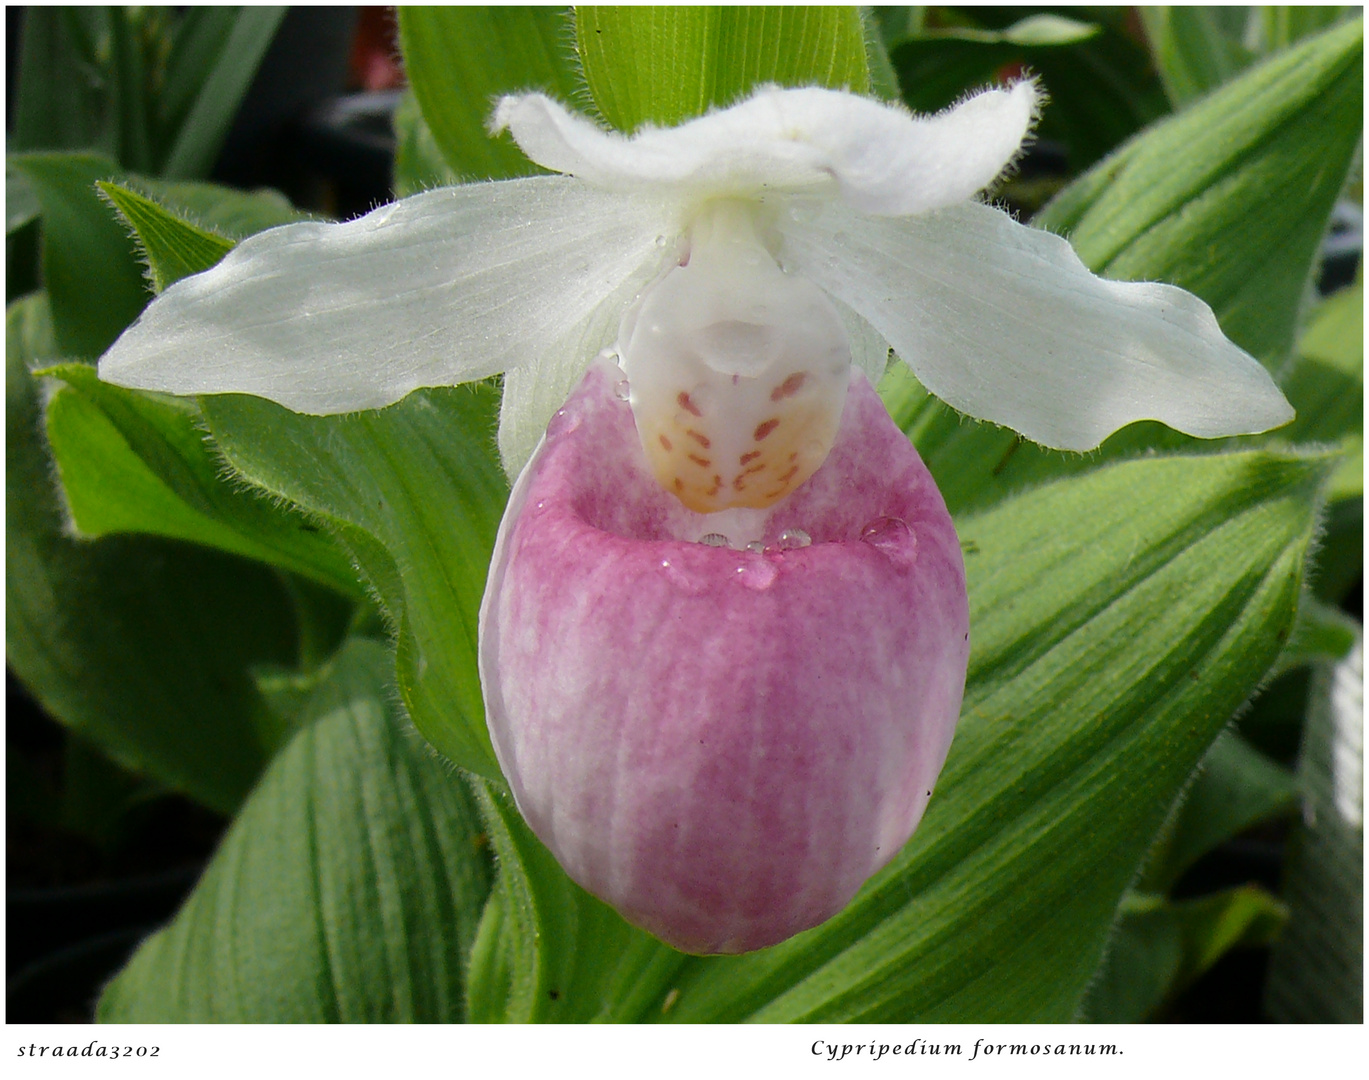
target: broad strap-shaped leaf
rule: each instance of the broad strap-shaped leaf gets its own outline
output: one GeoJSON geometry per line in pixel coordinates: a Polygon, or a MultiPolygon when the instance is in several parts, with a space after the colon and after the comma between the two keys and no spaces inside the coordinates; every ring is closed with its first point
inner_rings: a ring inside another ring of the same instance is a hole
{"type": "Polygon", "coordinates": [[[616,129],[631,133],[647,123],[671,127],[715,108],[734,104],[756,87],[768,83],[784,86],[820,86],[866,94],[870,85],[861,17],[855,7],[642,7],[581,7],[576,9],[576,44],[591,95],[601,115],[616,129]]]}
{"type": "Polygon", "coordinates": [[[50,304],[58,353],[69,358],[96,359],[138,314],[149,298],[128,233],[99,196],[95,184],[99,180],[121,179],[122,175],[112,160],[93,154],[26,154],[10,158],[10,163],[25,173],[42,207],[43,227],[42,265],[44,281],[50,304]]]}
{"type": "Polygon", "coordinates": [[[8,146],[14,151],[113,148],[110,130],[105,126],[106,113],[94,43],[108,24],[109,8],[98,7],[66,8],[35,6],[24,11],[20,45],[13,128],[8,146]]]}
{"type": "Polygon", "coordinates": [[[1234,947],[1268,945],[1284,926],[1289,912],[1279,901],[1259,886],[1245,885],[1177,903],[1152,894],[1132,893],[1122,902],[1106,961],[1090,987],[1081,1018],[1095,1023],[1138,1023],[1151,1017],[1234,947]]]}
{"type": "Polygon", "coordinates": [[[74,525],[83,536],[92,538],[114,533],[144,532],[199,543],[305,575],[357,601],[364,595],[348,557],[316,523],[225,476],[223,466],[205,440],[202,419],[194,401],[139,394],[103,383],[89,364],[65,364],[44,371],[66,384],[47,402],[47,432],[74,525]]]}
{"type": "Polygon", "coordinates": [[[1349,655],[1339,662],[1322,666],[1313,680],[1298,774],[1303,793],[1302,819],[1293,836],[1285,871],[1285,899],[1290,909],[1289,925],[1274,950],[1266,992],[1266,1008],[1273,1019],[1295,1023],[1363,1023],[1363,656],[1362,637],[1349,655]]]}
{"type": "Polygon", "coordinates": [[[272,748],[275,728],[248,673],[257,664],[293,665],[296,659],[295,622],[290,596],[274,571],[241,559],[162,539],[119,537],[84,543],[69,537],[43,436],[39,390],[25,363],[55,354],[44,296],[36,294],[12,305],[7,314],[6,534],[7,538],[7,657],[16,674],[53,716],[95,743],[122,764],[221,811],[231,811],[253,783],[272,748]]]}
{"type": "Polygon", "coordinates": [[[1290,772],[1264,755],[1232,731],[1225,731],[1218,737],[1203,758],[1174,815],[1149,855],[1138,888],[1161,895],[1169,890],[1189,866],[1220,843],[1265,820],[1290,814],[1296,804],[1296,789],[1290,772]]]}
{"type": "Polygon", "coordinates": [[[1315,6],[1272,6],[1258,7],[1236,6],[1224,7],[1156,6],[1137,9],[1166,93],[1178,108],[1223,84],[1260,57],[1286,47],[1294,41],[1324,29],[1344,18],[1349,8],[1331,5],[1315,6]]]}
{"type": "Polygon", "coordinates": [[[468,789],[401,723],[392,704],[390,651],[376,642],[354,640],[339,652],[304,706],[303,727],[262,777],[196,889],[171,925],[147,941],[102,996],[97,1017],[106,1022],[450,1022],[464,1019],[463,967],[488,889],[489,859],[481,844],[478,817],[468,789]]]}
{"type": "Polygon", "coordinates": [[[561,8],[405,7],[399,11],[400,40],[410,85],[422,111],[422,120],[455,175],[471,180],[504,179],[541,173],[508,139],[492,140],[486,132],[493,101],[499,94],[537,89],[567,102],[581,95],[583,85],[571,60],[569,11],[561,8]]]}
{"type": "Polygon", "coordinates": [[[1271,662],[1291,621],[1326,459],[1253,454],[1133,461],[1023,495],[958,526],[967,554],[973,648],[960,728],[928,814],[908,848],[835,919],[778,947],[742,957],[690,962],[679,974],[673,1020],[1064,1021],[1073,1017],[1103,951],[1116,905],[1178,792],[1211,741],[1271,662]]]}
{"type": "Polygon", "coordinates": [[[169,178],[194,178],[208,175],[216,161],[230,127],[285,14],[284,6],[244,6],[233,9],[192,9],[183,16],[189,23],[175,38],[167,72],[160,119],[169,127],[166,150],[158,165],[160,174],[169,178]]]}
{"type": "Polygon", "coordinates": [[[509,489],[492,447],[498,396],[488,383],[475,386],[418,391],[388,409],[341,416],[314,417],[295,414],[262,399],[233,395],[202,398],[201,406],[218,448],[242,476],[329,522],[350,550],[399,631],[399,688],[415,725],[440,751],[463,768],[493,779],[500,776],[489,742],[476,668],[476,622],[493,543],[509,489]]]}

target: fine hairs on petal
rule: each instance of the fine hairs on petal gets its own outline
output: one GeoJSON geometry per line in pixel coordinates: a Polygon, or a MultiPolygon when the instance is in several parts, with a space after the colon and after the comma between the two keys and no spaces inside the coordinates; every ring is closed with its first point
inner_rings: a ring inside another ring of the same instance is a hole
{"type": "Polygon", "coordinates": [[[508,130],[525,153],[540,165],[610,190],[675,189],[695,197],[773,193],[837,193],[854,209],[877,216],[905,216],[964,201],[993,182],[1019,151],[1039,108],[1040,94],[1034,82],[1026,80],[1009,87],[986,90],[933,117],[916,116],[901,107],[830,89],[762,87],[742,102],[667,130],[648,126],[629,136],[607,131],[539,93],[501,98],[490,121],[492,134],[508,130]]]}

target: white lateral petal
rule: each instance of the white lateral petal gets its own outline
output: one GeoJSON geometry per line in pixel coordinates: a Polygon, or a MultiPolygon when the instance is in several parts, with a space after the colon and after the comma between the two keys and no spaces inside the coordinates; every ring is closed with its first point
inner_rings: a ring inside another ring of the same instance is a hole
{"type": "Polygon", "coordinates": [[[834,304],[845,326],[851,351],[852,364],[861,369],[872,386],[877,387],[885,373],[889,358],[889,345],[862,316],[853,311],[848,305],[836,300],[834,304]]]}
{"type": "Polygon", "coordinates": [[[689,189],[692,195],[757,195],[766,190],[819,191],[836,187],[851,206],[871,215],[906,215],[961,201],[990,184],[1016,154],[1031,125],[1039,95],[1031,82],[1021,82],[1010,88],[986,91],[934,117],[915,117],[903,109],[844,92],[815,88],[763,88],[742,103],[669,129],[645,128],[630,137],[606,131],[540,94],[504,97],[493,114],[493,131],[508,129],[527,155],[540,165],[616,191],[654,184],[689,189]]]}
{"type": "Polygon", "coordinates": [[[498,439],[502,464],[511,481],[517,477],[531,458],[554,413],[565,403],[589,366],[602,351],[615,345],[624,312],[635,302],[642,290],[660,275],[660,265],[648,261],[629,277],[609,296],[529,364],[509,369],[504,376],[498,439]]]}
{"type": "Polygon", "coordinates": [[[1077,451],[1092,449],[1114,431],[1135,420],[1154,419],[1191,435],[1207,438],[1261,432],[1288,422],[1295,413],[1262,365],[1224,337],[1208,305],[1180,288],[1163,284],[1111,282],[1091,274],[1064,238],[1019,224],[998,209],[967,202],[918,217],[871,222],[834,203],[808,222],[796,219],[783,227],[792,265],[859,312],[889,342],[931,392],[963,413],[1010,427],[1042,445],[1077,451]]]}
{"type": "Polygon", "coordinates": [[[362,218],[341,224],[296,223],[244,240],[213,269],[169,287],[101,358],[100,376],[118,385],[182,394],[240,392],[270,398],[298,412],[323,414],[386,406],[418,387],[466,382],[535,360],[644,264],[660,263],[657,237],[669,228],[670,217],[658,202],[608,195],[560,176],[437,189],[380,208],[362,218]]]}

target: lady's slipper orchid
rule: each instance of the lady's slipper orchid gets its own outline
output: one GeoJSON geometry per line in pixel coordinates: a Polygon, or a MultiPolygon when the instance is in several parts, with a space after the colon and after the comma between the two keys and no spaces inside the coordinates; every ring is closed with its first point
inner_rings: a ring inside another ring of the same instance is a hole
{"type": "Polygon", "coordinates": [[[906,840],[920,818],[950,743],[963,687],[969,637],[963,571],[950,518],[924,466],[871,392],[891,348],[948,404],[1052,447],[1086,450],[1129,421],[1150,417],[1203,438],[1266,430],[1293,414],[1262,366],[1224,338],[1206,304],[1171,285],[1108,282],[1089,273],[1065,241],[972,200],[1018,153],[1038,103],[1032,83],[986,92],[930,119],[839,91],[774,88],[674,129],[612,135],[538,94],[504,98],[493,117],[536,162],[563,175],[433,190],[340,225],[294,224],[247,239],[212,270],[169,287],[101,360],[100,376],[120,385],[178,393],[251,392],[309,414],[383,407],[414,389],[505,373],[499,447],[516,486],[497,543],[481,618],[481,671],[493,744],[523,813],[573,878],[667,941],[689,951],[741,951],[773,943],[831,916],[906,840]]]}

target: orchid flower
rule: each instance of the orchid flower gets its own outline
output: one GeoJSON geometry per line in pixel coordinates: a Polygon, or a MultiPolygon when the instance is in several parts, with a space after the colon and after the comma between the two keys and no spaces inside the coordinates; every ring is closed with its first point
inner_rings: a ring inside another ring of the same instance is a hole
{"type": "Polygon", "coordinates": [[[427,191],[344,224],[293,224],[246,239],[212,270],[169,287],[100,361],[101,378],[125,386],[184,394],[249,392],[316,415],[387,406],[414,389],[505,374],[499,450],[515,483],[496,546],[481,614],[480,670],[493,746],[522,813],[572,877],[634,922],[688,952],[738,952],[774,943],[829,918],[909,839],[927,804],[952,739],[963,688],[970,637],[963,567],[952,522],[927,470],[872,391],[892,350],[946,403],[1051,447],[1085,451],[1128,422],[1149,417],[1201,438],[1265,431],[1293,414],[1262,366],[1225,338],[1206,304],[1172,285],[1105,281],[1088,272],[1066,241],[974,200],[1015,158],[1038,110],[1037,88],[1024,82],[984,92],[933,118],[832,90],[763,88],[741,103],[673,128],[610,134],[538,93],[503,98],[491,124],[556,175],[427,191]]]}

